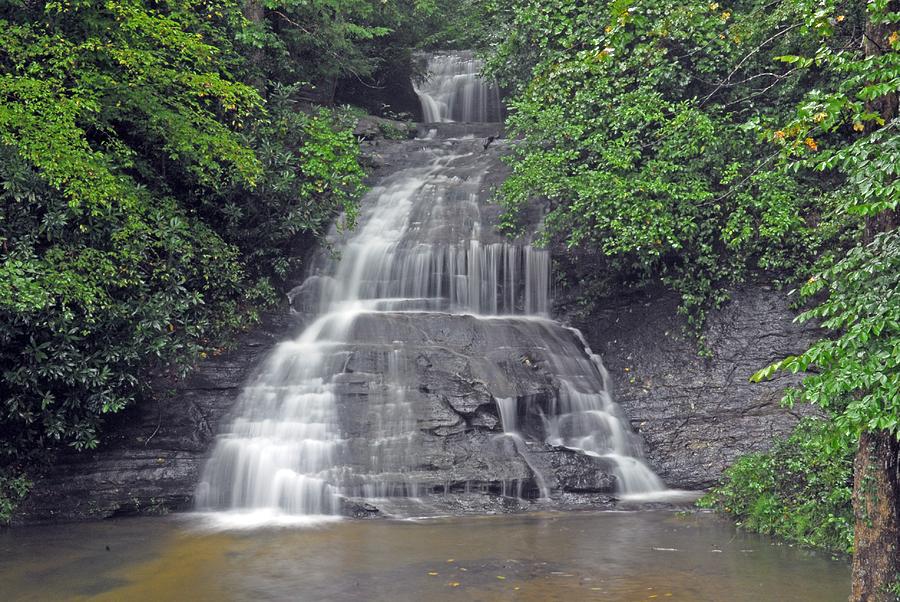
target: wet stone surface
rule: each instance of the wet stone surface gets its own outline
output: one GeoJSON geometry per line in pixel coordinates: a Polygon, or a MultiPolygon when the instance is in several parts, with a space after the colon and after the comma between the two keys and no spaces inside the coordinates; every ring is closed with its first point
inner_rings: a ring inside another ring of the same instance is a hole
{"type": "Polygon", "coordinates": [[[749,377],[761,368],[787,356],[800,353],[821,335],[814,326],[796,324],[786,293],[760,282],[735,289],[729,302],[722,309],[711,312],[704,332],[712,357],[700,357],[696,341],[684,333],[684,322],[676,315],[677,298],[664,292],[625,295],[599,303],[600,310],[587,319],[572,321],[580,327],[596,352],[601,353],[612,377],[615,395],[643,440],[650,465],[672,488],[699,489],[715,484],[725,468],[742,455],[768,449],[775,439],[788,436],[801,416],[817,414],[817,409],[802,404],[788,409],[779,404],[786,387],[798,384],[800,376],[780,374],[769,382],[751,383],[749,377]]]}
{"type": "MultiPolygon", "coordinates": [[[[616,482],[603,460],[542,442],[547,433],[541,419],[559,398],[561,372],[548,354],[546,328],[526,321],[500,327],[498,322],[435,312],[428,320],[403,312],[357,318],[350,338],[367,342],[335,355],[334,382],[342,431],[348,442],[348,466],[358,465],[375,424],[368,409],[374,396],[385,395],[384,374],[396,340],[405,342],[398,360],[412,427],[403,467],[387,467],[384,478],[398,490],[423,496],[448,513],[515,512],[528,509],[609,506],[616,482]],[[497,401],[501,398],[513,398],[518,426],[526,441],[524,457],[503,431],[497,401]],[[552,493],[550,501],[539,501],[535,472],[541,473],[552,493]]],[[[783,294],[758,283],[737,290],[731,303],[710,317],[707,334],[712,358],[700,358],[692,341],[682,336],[673,298],[665,293],[625,296],[601,303],[596,315],[576,323],[609,368],[617,397],[633,429],[640,435],[651,466],[672,487],[694,489],[710,486],[739,454],[768,448],[774,438],[787,434],[806,407],[787,411],[777,404],[784,386],[797,381],[790,377],[752,386],[747,377],[766,363],[803,348],[816,331],[790,323],[793,317],[783,294]]],[[[239,339],[234,351],[204,361],[190,377],[179,383],[160,377],[154,387],[156,394],[111,420],[105,442],[98,450],[80,454],[63,450],[37,482],[16,523],[98,518],[128,514],[162,513],[191,507],[197,482],[216,436],[230,420],[242,386],[278,342],[300,332],[317,310],[321,292],[316,284],[292,296],[293,311],[267,316],[263,324],[239,339]]],[[[499,159],[509,144],[499,141],[484,150],[482,138],[471,138],[461,148],[473,154],[471,164],[460,163],[457,178],[476,165],[483,173],[479,182],[480,218],[492,224],[500,211],[485,201],[506,172],[499,159]]],[[[421,154],[446,145],[446,139],[367,142],[375,180],[405,166],[420,164],[421,154]]],[[[391,505],[352,499],[343,505],[346,515],[365,517],[391,515],[391,505]]],[[[578,347],[570,332],[554,325],[550,332],[558,345],[578,347]]],[[[325,251],[310,260],[313,266],[329,262],[325,251]]],[[[485,231],[486,242],[501,242],[499,235],[485,231]]]]}

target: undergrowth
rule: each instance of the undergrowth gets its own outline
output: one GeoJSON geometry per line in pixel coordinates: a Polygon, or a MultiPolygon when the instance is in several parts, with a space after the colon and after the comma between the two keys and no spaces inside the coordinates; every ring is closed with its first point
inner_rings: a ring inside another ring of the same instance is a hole
{"type": "Polygon", "coordinates": [[[733,518],[738,526],[749,531],[778,536],[789,541],[834,552],[851,553],[853,544],[852,471],[853,451],[834,436],[833,425],[821,419],[807,417],[799,423],[790,437],[776,442],[769,452],[750,454],[742,457],[726,471],[724,482],[698,501],[699,506],[713,509],[733,518]]]}

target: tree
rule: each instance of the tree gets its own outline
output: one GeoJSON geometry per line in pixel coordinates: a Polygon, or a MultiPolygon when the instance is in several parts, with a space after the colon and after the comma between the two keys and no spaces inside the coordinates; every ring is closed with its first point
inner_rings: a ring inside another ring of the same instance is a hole
{"type": "Polygon", "coordinates": [[[803,95],[802,76],[794,67],[772,68],[773,57],[809,44],[799,27],[802,12],[792,3],[748,2],[732,10],[718,3],[637,0],[587,4],[569,0],[507,0],[507,36],[489,62],[489,71],[514,90],[507,127],[523,141],[513,149],[512,174],[500,191],[512,227],[520,210],[539,197],[549,202],[544,239],[591,257],[600,278],[618,283],[662,280],[681,295],[683,312],[698,331],[706,310],[726,300],[726,287],[745,278],[754,269],[786,271],[807,265],[835,226],[824,219],[814,226],[805,217],[815,210],[803,179],[776,169],[778,156],[767,133],[803,95]]]}
{"type": "Polygon", "coordinates": [[[207,354],[216,353],[236,331],[254,320],[259,310],[280,300],[279,288],[299,262],[295,250],[314,241],[337,211],[353,212],[363,176],[351,123],[333,111],[298,104],[298,86],[268,85],[275,76],[256,63],[253,24],[245,19],[240,2],[226,0],[151,2],[140,0],[104,0],[100,2],[7,2],[0,9],[0,499],[21,496],[27,481],[20,475],[60,444],[82,449],[97,446],[104,420],[146,394],[151,374],[182,375],[207,354]],[[267,106],[259,95],[257,75],[273,93],[267,106]]]}
{"type": "MultiPolygon", "coordinates": [[[[865,232],[861,241],[844,258],[811,278],[801,291],[805,299],[825,298],[798,318],[803,321],[817,318],[835,337],[822,339],[801,355],[787,358],[753,376],[758,380],[778,370],[813,371],[786,400],[790,403],[800,400],[816,403],[831,411],[844,437],[858,440],[854,469],[853,501],[855,513],[852,601],[893,600],[900,594],[900,424],[900,248],[897,220],[900,201],[900,119],[897,111],[900,82],[900,40],[896,27],[900,19],[900,3],[893,1],[868,2],[867,15],[859,52],[844,52],[823,43],[814,58],[786,57],[790,62],[819,63],[842,75],[841,84],[831,92],[812,92],[800,107],[794,127],[798,141],[819,134],[844,133],[837,145],[804,162],[818,170],[840,170],[847,178],[845,211],[865,218],[865,232]]],[[[827,35],[830,23],[841,21],[840,14],[812,14],[810,21],[827,35]]]]}
{"type": "Polygon", "coordinates": [[[897,572],[898,420],[900,413],[900,246],[896,225],[900,198],[897,93],[900,88],[900,18],[896,1],[783,0],[733,3],[617,0],[591,5],[571,0],[500,0],[495,7],[503,37],[489,61],[489,71],[514,91],[508,128],[522,139],[511,158],[512,174],[500,191],[513,228],[520,209],[541,197],[549,204],[544,238],[592,260],[592,271],[617,284],[661,280],[681,294],[683,311],[699,326],[705,309],[724,300],[724,288],[760,268],[782,279],[808,280],[800,293],[815,306],[798,319],[815,319],[834,332],[805,352],[759,372],[762,379],[779,369],[811,372],[787,400],[817,403],[833,414],[837,432],[858,447],[855,464],[856,545],[854,599],[888,599],[897,572]]]}

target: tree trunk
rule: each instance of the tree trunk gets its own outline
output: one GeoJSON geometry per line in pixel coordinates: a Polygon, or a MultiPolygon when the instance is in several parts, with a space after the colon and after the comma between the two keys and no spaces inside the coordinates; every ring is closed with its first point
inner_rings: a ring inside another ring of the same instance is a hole
{"type": "MultiPolygon", "coordinates": [[[[851,602],[889,602],[899,598],[887,588],[900,588],[900,470],[900,444],[894,435],[886,431],[867,432],[861,436],[854,464],[854,479],[853,500],[855,520],[854,552],[852,570],[851,602]]],[[[866,23],[862,44],[864,55],[874,57],[893,51],[888,39],[897,25],[871,22],[866,23]]],[[[893,92],[867,102],[867,110],[880,114],[885,121],[890,121],[898,112],[898,94],[893,92]]],[[[867,219],[865,239],[871,240],[877,233],[892,229],[894,225],[895,213],[889,211],[867,219]]],[[[886,11],[898,11],[900,0],[889,0],[886,11]]]]}
{"type": "Polygon", "coordinates": [[[856,518],[853,556],[851,602],[888,602],[898,598],[887,589],[900,577],[900,479],[898,457],[900,442],[888,431],[881,431],[873,433],[864,433],[861,437],[854,464],[853,504],[856,518]]]}
{"type": "MultiPolygon", "coordinates": [[[[875,23],[870,20],[866,23],[862,42],[864,55],[868,57],[880,56],[885,53],[893,52],[889,39],[890,35],[897,29],[897,25],[889,23],[875,23]]],[[[895,91],[867,102],[867,109],[881,115],[884,120],[888,121],[897,115],[900,97],[895,91]]],[[[887,4],[886,11],[897,12],[900,8],[900,0],[890,0],[887,4]]]]}

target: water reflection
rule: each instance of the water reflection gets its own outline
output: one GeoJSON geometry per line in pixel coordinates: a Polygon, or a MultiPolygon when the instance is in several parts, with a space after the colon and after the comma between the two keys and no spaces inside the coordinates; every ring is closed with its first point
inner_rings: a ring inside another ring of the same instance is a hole
{"type": "Polygon", "coordinates": [[[311,529],[270,529],[255,531],[213,532],[201,530],[194,517],[21,529],[0,534],[0,587],[6,599],[178,600],[608,600],[844,600],[849,592],[849,569],[845,561],[775,543],[766,538],[738,533],[728,524],[709,515],[680,516],[670,512],[615,512],[434,519],[422,521],[347,521],[311,529]]]}

